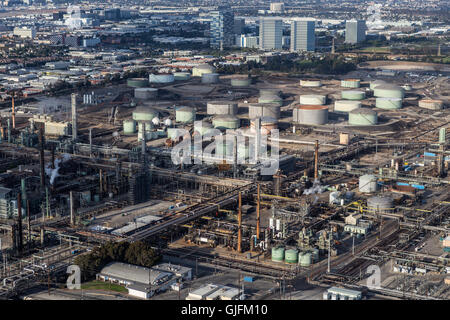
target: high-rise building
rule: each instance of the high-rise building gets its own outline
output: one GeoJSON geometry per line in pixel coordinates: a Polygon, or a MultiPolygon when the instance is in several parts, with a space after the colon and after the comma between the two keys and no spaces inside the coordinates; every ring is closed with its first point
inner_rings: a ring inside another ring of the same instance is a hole
{"type": "Polygon", "coordinates": [[[315,51],[315,21],[309,20],[295,20],[291,22],[291,38],[290,45],[291,51],[315,51]]]}
{"type": "Polygon", "coordinates": [[[270,3],[270,11],[276,13],[280,13],[284,12],[284,3],[279,2],[277,3],[270,3]]]}
{"type": "Polygon", "coordinates": [[[245,19],[243,18],[235,18],[234,21],[234,33],[238,35],[240,35],[244,33],[245,29],[245,19]]]}
{"type": "Polygon", "coordinates": [[[346,21],[346,27],[345,42],[347,43],[354,44],[360,42],[365,41],[366,37],[366,24],[364,20],[349,20],[351,21],[346,21]]]}
{"type": "Polygon", "coordinates": [[[21,38],[27,38],[34,39],[36,35],[36,30],[35,28],[31,28],[23,27],[25,28],[15,27],[13,31],[13,35],[17,36],[21,38]]]}
{"type": "Polygon", "coordinates": [[[260,49],[267,50],[273,49],[280,50],[282,47],[282,20],[278,18],[260,18],[259,31],[259,41],[260,49]]]}
{"type": "Polygon", "coordinates": [[[234,15],[232,11],[228,10],[220,10],[218,11],[214,11],[210,13],[212,18],[210,26],[210,46],[213,48],[229,47],[235,45],[234,24],[234,15]]]}

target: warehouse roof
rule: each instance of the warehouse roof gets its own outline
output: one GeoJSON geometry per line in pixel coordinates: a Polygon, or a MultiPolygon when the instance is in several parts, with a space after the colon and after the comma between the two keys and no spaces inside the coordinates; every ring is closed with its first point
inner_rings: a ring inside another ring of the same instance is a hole
{"type": "Polygon", "coordinates": [[[107,265],[101,270],[100,275],[108,276],[110,277],[137,283],[157,285],[163,279],[169,277],[173,275],[172,273],[155,270],[149,268],[143,267],[117,262],[112,262],[107,265]]]}

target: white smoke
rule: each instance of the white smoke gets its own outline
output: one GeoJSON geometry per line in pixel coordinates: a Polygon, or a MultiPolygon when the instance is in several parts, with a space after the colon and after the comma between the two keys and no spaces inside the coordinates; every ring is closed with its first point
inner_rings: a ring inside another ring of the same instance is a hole
{"type": "MultiPolygon", "coordinates": [[[[305,189],[303,193],[305,195],[320,194],[325,191],[328,186],[321,186],[319,180],[315,180],[312,187],[308,189],[305,189]]],[[[317,201],[317,200],[318,199],[314,200],[317,201]]]]}
{"type": "Polygon", "coordinates": [[[45,170],[45,172],[50,178],[50,184],[53,185],[54,181],[59,175],[58,173],[60,164],[65,162],[69,160],[70,158],[70,154],[63,154],[61,158],[59,158],[55,159],[55,167],[53,170],[51,167],[51,163],[47,163],[45,170]]]}

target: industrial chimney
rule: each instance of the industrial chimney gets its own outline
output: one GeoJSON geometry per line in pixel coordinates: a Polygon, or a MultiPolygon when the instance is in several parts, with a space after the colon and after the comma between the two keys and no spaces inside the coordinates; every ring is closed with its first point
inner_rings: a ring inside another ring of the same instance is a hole
{"type": "Polygon", "coordinates": [[[77,95],[76,93],[72,93],[71,98],[72,116],[72,139],[75,141],[77,138],[77,103],[76,98],[77,100],[77,95]]]}

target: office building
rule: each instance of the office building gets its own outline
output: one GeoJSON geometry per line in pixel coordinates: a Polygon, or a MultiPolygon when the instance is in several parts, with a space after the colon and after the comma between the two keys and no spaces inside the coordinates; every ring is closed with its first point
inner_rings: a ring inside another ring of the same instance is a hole
{"type": "Polygon", "coordinates": [[[284,12],[284,3],[271,3],[270,6],[270,11],[276,13],[280,13],[284,12]]]}
{"type": "Polygon", "coordinates": [[[238,18],[234,19],[234,34],[240,35],[244,33],[245,31],[245,19],[243,18],[238,18]]]}
{"type": "Polygon", "coordinates": [[[352,20],[350,21],[346,21],[346,26],[345,43],[353,44],[365,41],[366,37],[366,25],[364,20],[352,20]]]}
{"type": "Polygon", "coordinates": [[[259,39],[257,36],[253,36],[241,35],[242,36],[238,37],[238,41],[237,45],[240,47],[245,48],[258,48],[259,43],[259,39]]]}
{"type": "Polygon", "coordinates": [[[307,20],[294,20],[291,24],[291,38],[290,45],[291,51],[315,51],[315,21],[307,20]]]}
{"type": "Polygon", "coordinates": [[[276,50],[280,50],[282,47],[282,20],[278,18],[260,18],[259,33],[260,49],[267,50],[275,49],[276,50]]]}
{"type": "Polygon", "coordinates": [[[27,38],[34,39],[36,35],[36,29],[34,28],[26,28],[15,27],[13,33],[15,36],[19,36],[21,38],[27,38]]]}
{"type": "Polygon", "coordinates": [[[234,27],[234,15],[232,11],[226,10],[222,10],[220,11],[215,11],[211,12],[210,37],[210,46],[213,48],[220,48],[233,46],[235,44],[234,27]]]}

